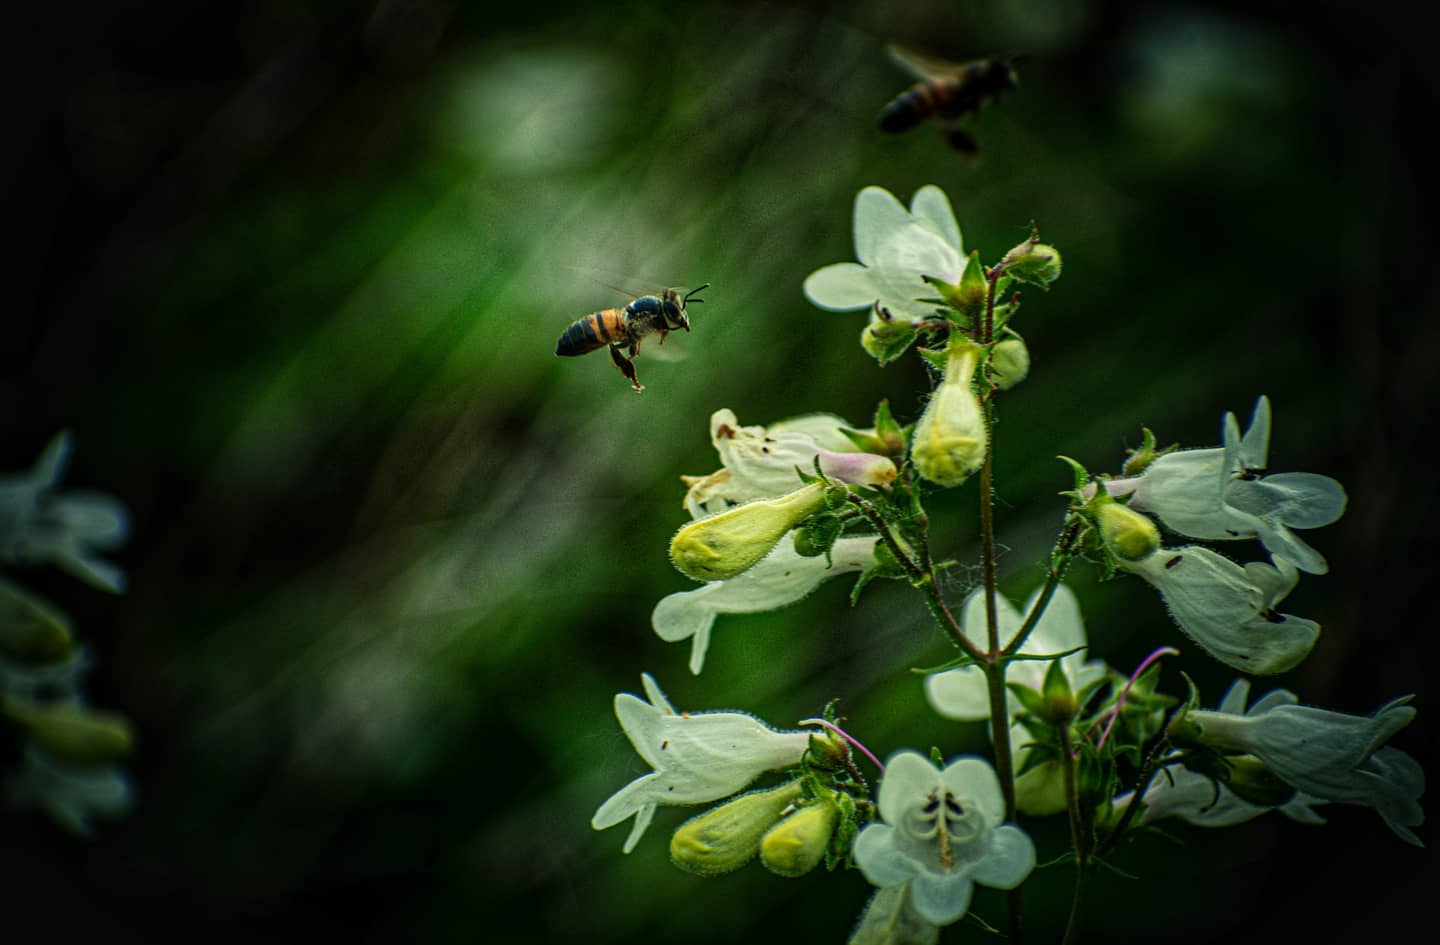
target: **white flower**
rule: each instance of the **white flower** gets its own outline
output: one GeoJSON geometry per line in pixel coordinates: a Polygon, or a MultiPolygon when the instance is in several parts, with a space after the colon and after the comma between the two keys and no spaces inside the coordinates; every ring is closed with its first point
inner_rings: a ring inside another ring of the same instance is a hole
{"type": "Polygon", "coordinates": [[[99,588],[117,593],[123,590],[125,577],[121,568],[99,558],[96,552],[115,549],[124,541],[128,526],[125,507],[110,495],[73,491],[62,496],[55,493],[71,448],[70,433],[62,432],[51,440],[29,474],[0,478],[0,560],[18,563],[51,562],[68,573],[99,588]]]}
{"type": "Polygon", "coordinates": [[[1354,716],[1294,703],[1287,692],[1265,711],[1244,715],[1200,710],[1188,713],[1188,721],[1199,727],[1199,741],[1213,747],[1254,755],[1277,777],[1297,790],[1334,803],[1346,803],[1373,807],[1397,835],[1413,845],[1423,845],[1411,829],[1425,820],[1418,800],[1424,789],[1424,772],[1409,754],[1383,744],[1414,718],[1415,709],[1407,704],[1412,697],[1404,696],[1384,705],[1370,717],[1354,716]]]}
{"type": "Polygon", "coordinates": [[[1211,540],[1258,538],[1273,556],[1287,559],[1304,572],[1320,574],[1329,569],[1324,558],[1289,529],[1314,528],[1334,523],[1344,512],[1347,500],[1343,487],[1335,479],[1311,473],[1284,473],[1266,475],[1271,422],[1270,402],[1263,396],[1257,400],[1248,431],[1242,436],[1234,413],[1226,413],[1223,424],[1223,448],[1188,450],[1167,454],[1154,461],[1137,480],[1116,480],[1106,485],[1113,494],[1133,490],[1131,507],[1155,514],[1172,531],[1192,538],[1211,540]]]}
{"type": "Polygon", "coordinates": [[[791,543],[783,541],[765,558],[753,567],[728,580],[709,582],[697,589],[670,594],[661,600],[652,614],[652,626],[661,639],[671,642],[692,639],[692,651],[689,665],[693,674],[701,673],[715,618],[720,614],[760,613],[785,607],[806,597],[826,579],[850,572],[862,570],[874,562],[875,536],[838,539],[831,551],[832,567],[824,556],[804,557],[796,553],[791,543]]]}
{"type": "Polygon", "coordinates": [[[921,279],[927,275],[952,284],[958,283],[966,262],[959,228],[947,197],[938,187],[928,185],[915,192],[909,212],[891,193],[877,186],[866,187],[857,194],[854,209],[854,236],[856,255],[860,262],[829,265],[811,274],[804,283],[805,296],[816,306],[834,312],[869,308],[878,302],[895,315],[913,318],[933,317],[938,306],[917,300],[936,297],[936,290],[921,279]]]}
{"type": "MultiPolygon", "coordinates": [[[[1168,817],[1177,817],[1196,826],[1220,827],[1238,824],[1260,816],[1273,808],[1248,802],[1225,786],[1202,774],[1178,767],[1171,767],[1156,777],[1142,799],[1145,807],[1139,819],[1140,824],[1149,824],[1168,817]]],[[[1250,685],[1246,680],[1236,679],[1217,709],[1222,713],[1252,717],[1262,715],[1281,705],[1291,705],[1298,701],[1294,694],[1286,690],[1274,690],[1246,709],[1250,685]]],[[[1292,798],[1275,808],[1292,819],[1305,824],[1323,824],[1325,819],[1311,808],[1325,799],[1297,791],[1292,798]]],[[[1115,808],[1121,809],[1129,802],[1131,794],[1114,799],[1115,808]]]]}
{"type": "Polygon", "coordinates": [[[641,676],[649,703],[627,692],[615,695],[615,713],[635,750],[654,770],[631,781],[603,803],[591,819],[595,830],[610,828],[633,815],[637,818],[623,847],[625,854],[632,851],[651,821],[657,805],[695,805],[725,798],[741,791],[764,772],[797,764],[808,747],[810,734],[802,731],[778,732],[750,714],[734,712],[677,713],[649,673],[641,676]]]}
{"type": "Polygon", "coordinates": [[[1141,561],[1116,561],[1123,568],[1138,574],[1160,592],[1172,616],[1181,629],[1219,661],[1249,674],[1267,675],[1288,671],[1306,657],[1317,639],[1320,628],[1314,621],[1279,613],[1274,609],[1298,583],[1298,570],[1285,558],[1275,557],[1273,565],[1255,561],[1243,567],[1203,547],[1189,546],[1176,549],[1160,549],[1141,561]]]}
{"type": "Polygon", "coordinates": [[[817,457],[825,475],[849,483],[886,486],[897,475],[893,462],[885,457],[861,452],[838,430],[849,425],[841,417],[825,414],[812,414],[781,421],[768,427],[741,425],[732,410],[720,408],[710,417],[710,434],[723,468],[705,477],[683,477],[689,486],[684,507],[697,519],[721,512],[730,506],[791,493],[802,484],[796,469],[812,475],[817,457]]]}
{"type": "MultiPolygon", "coordinates": [[[[1027,656],[1054,654],[1082,648],[1060,659],[1061,666],[1072,692],[1078,692],[1105,676],[1107,668],[1103,662],[1086,660],[1086,637],[1078,602],[1068,586],[1058,585],[1045,612],[1019,652],[1027,656]]],[[[962,721],[978,721],[990,718],[988,689],[984,673],[978,666],[972,665],[926,676],[926,693],[931,706],[943,716],[962,721]]],[[[1064,810],[1063,773],[1058,762],[1047,762],[1030,769],[1017,781],[1017,804],[1027,814],[1042,815],[1064,810]]],[[[962,630],[980,649],[988,649],[984,592],[982,587],[968,597],[961,613],[962,630]]],[[[1007,680],[1040,691],[1049,662],[1035,660],[1012,661],[1007,668],[1007,680]]],[[[996,606],[1000,644],[1006,644],[1019,629],[1024,619],[1009,601],[997,595],[996,606]]],[[[1014,722],[1009,729],[1015,770],[1019,772],[1026,762],[1033,740],[1026,727],[1014,722]]],[[[1008,694],[1008,710],[1012,718],[1021,708],[1014,694],[1008,694]]],[[[1025,613],[1030,611],[1039,595],[1038,589],[1026,604],[1025,613]]]]}
{"type": "Polygon", "coordinates": [[[41,807],[59,824],[77,834],[84,836],[91,833],[90,819],[94,816],[115,817],[126,813],[134,803],[134,792],[128,778],[115,767],[76,767],[60,763],[32,746],[26,749],[23,767],[10,781],[8,787],[11,803],[41,807]]]}
{"type": "Polygon", "coordinates": [[[871,885],[883,888],[910,883],[911,904],[920,917],[939,926],[956,921],[968,911],[974,883],[1005,889],[1016,888],[1035,866],[1035,850],[1031,840],[1018,826],[1004,823],[1004,803],[998,779],[990,763],[978,757],[960,757],[940,772],[925,756],[913,751],[900,751],[889,759],[880,785],[878,803],[882,823],[872,823],[857,835],[853,850],[854,860],[871,885]]]}

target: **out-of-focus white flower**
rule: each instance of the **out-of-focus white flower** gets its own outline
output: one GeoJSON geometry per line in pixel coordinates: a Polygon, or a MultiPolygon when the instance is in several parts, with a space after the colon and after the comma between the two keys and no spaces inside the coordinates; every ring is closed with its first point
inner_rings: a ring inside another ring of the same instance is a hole
{"type": "Polygon", "coordinates": [[[1274,557],[1287,559],[1304,572],[1319,574],[1329,569],[1323,557],[1290,530],[1294,528],[1315,528],[1334,523],[1344,512],[1347,500],[1343,487],[1335,479],[1311,473],[1266,474],[1271,423],[1270,403],[1264,395],[1257,400],[1249,427],[1242,437],[1235,413],[1226,413],[1223,423],[1223,447],[1172,452],[1156,459],[1137,480],[1113,480],[1106,485],[1113,495],[1134,491],[1130,506],[1156,515],[1173,532],[1203,541],[1258,538],[1274,557]]]}
{"type": "Polygon", "coordinates": [[[8,783],[10,799],[14,804],[40,807],[63,827],[83,836],[91,833],[90,819],[95,816],[116,817],[128,812],[134,801],[134,793],[129,780],[114,766],[74,766],[60,763],[33,746],[25,750],[23,767],[8,783]]]}
{"type": "Polygon", "coordinates": [[[1275,608],[1298,583],[1298,571],[1286,558],[1276,557],[1273,565],[1255,561],[1243,567],[1203,547],[1189,546],[1176,549],[1161,549],[1139,561],[1116,560],[1118,565],[1141,576],[1160,592],[1174,620],[1184,632],[1222,663],[1252,675],[1267,675],[1288,671],[1306,657],[1321,631],[1317,622],[1276,612],[1275,608]]]}
{"type": "Polygon", "coordinates": [[[936,291],[921,278],[926,275],[954,285],[959,282],[966,263],[959,228],[947,197],[938,187],[929,184],[915,192],[909,212],[894,195],[877,186],[868,186],[858,193],[854,207],[854,240],[858,263],[837,263],[817,270],[804,281],[804,294],[815,306],[832,311],[851,311],[881,305],[901,317],[922,318],[934,316],[937,306],[917,300],[936,297],[936,291]]]}
{"type": "Polygon", "coordinates": [[[68,430],[54,436],[28,474],[0,478],[0,561],[19,563],[51,563],[95,587],[118,593],[124,589],[125,575],[119,567],[100,558],[97,553],[112,550],[123,543],[129,526],[125,507],[112,496],[90,492],[55,493],[72,445],[68,430]]]}
{"type": "Polygon", "coordinates": [[[1406,696],[1387,703],[1370,716],[1354,716],[1295,703],[1287,692],[1259,711],[1244,715],[1206,710],[1190,711],[1185,720],[1198,728],[1197,740],[1208,746],[1257,756],[1270,772],[1298,791],[1332,802],[1373,807],[1397,835],[1413,845],[1423,845],[1411,828],[1424,822],[1418,799],[1424,791],[1424,772],[1409,754],[1384,744],[1415,717],[1415,709],[1407,704],[1412,697],[1406,696]]]}
{"type": "Polygon", "coordinates": [[[754,716],[739,712],[677,713],[649,673],[641,675],[648,702],[626,692],[615,695],[615,713],[636,752],[654,769],[621,788],[598,808],[591,821],[594,830],[607,829],[634,815],[636,819],[622,851],[631,852],[650,823],[658,805],[695,805],[726,798],[744,789],[763,772],[798,764],[809,744],[810,733],[800,731],[776,731],[754,716]]]}
{"type": "Polygon", "coordinates": [[[710,582],[697,589],[670,594],[661,600],[652,613],[652,625],[657,635],[668,642],[677,642],[688,638],[693,642],[689,667],[696,675],[701,672],[716,617],[720,614],[760,613],[785,607],[806,597],[825,580],[846,573],[862,570],[873,563],[876,537],[840,538],[831,549],[831,565],[824,556],[807,557],[797,554],[790,542],[781,542],[758,564],[728,580],[710,582]]]}
{"type": "Polygon", "coordinates": [[[723,468],[705,477],[683,476],[689,487],[685,500],[685,507],[696,520],[745,502],[778,496],[794,491],[801,484],[797,469],[812,475],[818,457],[821,471],[828,477],[852,484],[887,485],[897,476],[893,462],[886,457],[858,452],[852,442],[838,431],[849,426],[841,417],[825,414],[812,414],[781,421],[769,426],[741,426],[732,410],[720,408],[710,417],[710,434],[723,468]]]}
{"type": "MultiPolygon", "coordinates": [[[[1072,692],[1079,692],[1106,675],[1107,668],[1103,661],[1087,661],[1085,649],[1087,641],[1077,599],[1068,586],[1058,585],[1047,608],[1020,651],[1021,655],[1032,656],[1062,653],[1082,647],[1059,660],[1072,692]]],[[[981,668],[972,665],[926,676],[926,695],[933,708],[943,716],[962,721],[978,721],[990,718],[988,687],[981,668]]],[[[1017,780],[1017,803],[1027,814],[1044,815],[1064,809],[1063,773],[1058,762],[1048,762],[1032,768],[1017,780]]],[[[968,596],[961,613],[962,631],[981,649],[988,648],[983,587],[968,596]]],[[[1038,659],[1012,662],[1007,668],[1007,680],[1040,692],[1049,663],[1038,659]]],[[[1023,624],[1023,616],[1006,598],[997,596],[996,607],[1000,644],[1005,645],[1023,624]]],[[[1010,732],[1015,770],[1019,771],[1026,762],[1033,740],[1025,727],[1012,722],[1010,732]]],[[[1008,693],[1008,708],[1012,717],[1021,709],[1016,696],[1008,693]]],[[[1027,602],[1024,612],[1029,613],[1039,595],[1038,589],[1027,602]]]]}
{"type": "Polygon", "coordinates": [[[882,889],[908,883],[913,908],[920,917],[939,926],[954,922],[967,913],[975,882],[1005,890],[1018,886],[1035,866],[1035,849],[1028,835],[1016,825],[1004,823],[1004,800],[993,766],[980,757],[961,757],[940,771],[924,756],[914,751],[901,751],[890,758],[880,785],[878,803],[882,821],[868,825],[857,837],[853,849],[854,860],[870,883],[882,889]]]}
{"type": "MultiPolygon", "coordinates": [[[[1179,767],[1171,767],[1154,779],[1142,799],[1145,806],[1139,818],[1139,824],[1149,824],[1170,817],[1176,817],[1197,826],[1220,827],[1242,823],[1274,809],[1301,823],[1322,824],[1326,820],[1311,808],[1325,800],[1299,791],[1288,801],[1274,808],[1249,802],[1225,786],[1202,774],[1179,767]]],[[[1286,690],[1274,690],[1246,709],[1250,686],[1248,680],[1236,679],[1217,708],[1220,713],[1250,717],[1262,715],[1281,705],[1296,704],[1298,697],[1286,690]]],[[[1131,800],[1131,793],[1114,799],[1115,809],[1122,809],[1131,800]]]]}

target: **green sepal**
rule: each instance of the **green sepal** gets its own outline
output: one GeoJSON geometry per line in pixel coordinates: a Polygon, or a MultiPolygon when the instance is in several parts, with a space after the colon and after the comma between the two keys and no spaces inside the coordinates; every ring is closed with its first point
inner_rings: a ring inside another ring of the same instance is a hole
{"type": "Polygon", "coordinates": [[[986,268],[980,261],[978,251],[971,251],[956,291],[956,300],[951,306],[968,320],[970,325],[978,325],[982,323],[989,294],[989,285],[986,278],[986,268]]]}
{"type": "Polygon", "coordinates": [[[1062,492],[1061,495],[1070,497],[1080,504],[1085,501],[1082,494],[1086,486],[1091,482],[1092,478],[1087,469],[1075,459],[1062,455],[1055,457],[1070,466],[1074,479],[1074,492],[1062,492]]]}
{"type": "Polygon", "coordinates": [[[839,431],[861,452],[880,455],[888,455],[895,456],[901,454],[889,452],[889,448],[885,441],[876,435],[854,430],[840,426],[839,431]]]}
{"type": "Polygon", "coordinates": [[[1007,664],[1011,662],[1044,661],[1058,660],[1062,658],[1086,650],[1088,645],[1081,645],[1065,651],[1053,654],[1027,654],[1021,653],[1005,657],[1003,661],[1007,664]]]}
{"type": "Polygon", "coordinates": [[[859,574],[850,594],[851,607],[855,606],[864,588],[872,581],[878,579],[906,579],[910,576],[891,550],[888,544],[883,540],[876,543],[872,557],[872,562],[859,574]]]}
{"type": "Polygon", "coordinates": [[[134,740],[132,727],[128,719],[118,714],[94,710],[79,704],[33,705],[11,702],[4,706],[4,715],[18,724],[35,744],[57,760],[84,765],[108,765],[130,755],[134,740]]]}
{"type": "Polygon", "coordinates": [[[1032,229],[1030,237],[1010,250],[1001,261],[999,268],[1019,281],[1048,290],[1050,285],[1059,278],[1063,270],[1063,261],[1057,248],[1038,242],[1038,232],[1032,229]]]}
{"type": "Polygon", "coordinates": [[[945,757],[938,747],[932,745],[930,752],[930,758],[933,763],[940,767],[943,767],[945,763],[945,757]]]}
{"type": "Polygon", "coordinates": [[[876,436],[886,444],[888,452],[884,454],[893,456],[905,454],[908,444],[908,437],[905,429],[896,421],[891,412],[888,400],[880,400],[874,415],[874,425],[876,436]]]}
{"type": "Polygon", "coordinates": [[[1030,714],[1041,718],[1045,718],[1045,706],[1042,694],[1019,683],[1007,682],[1005,687],[1014,694],[1024,710],[1030,714]]]}
{"type": "Polygon", "coordinates": [[[937,666],[924,668],[920,667],[911,667],[910,672],[918,675],[927,676],[963,668],[973,665],[977,665],[977,661],[967,654],[962,654],[953,659],[937,666]]]}
{"type": "Polygon", "coordinates": [[[844,529],[844,521],[837,515],[822,512],[810,519],[793,533],[793,541],[795,552],[803,557],[817,557],[821,555],[828,555],[844,529]]]}
{"type": "Polygon", "coordinates": [[[937,371],[943,373],[948,359],[948,347],[944,349],[936,349],[921,347],[915,349],[927,363],[937,371]]]}
{"type": "Polygon", "coordinates": [[[1061,661],[1057,659],[1051,662],[1043,681],[1042,690],[1045,716],[1054,721],[1068,721],[1074,718],[1078,707],[1067,677],[1063,669],[1061,661]]]}
{"type": "Polygon", "coordinates": [[[1157,441],[1152,431],[1148,428],[1142,428],[1142,444],[1139,448],[1126,451],[1128,457],[1124,463],[1122,469],[1123,475],[1128,477],[1142,474],[1156,459],[1178,450],[1180,445],[1177,441],[1163,448],[1156,449],[1157,441]]]}
{"type": "Polygon", "coordinates": [[[8,657],[30,665],[43,665],[60,663],[71,657],[77,649],[68,622],[63,614],[43,600],[6,581],[0,580],[0,656],[8,657]]]}

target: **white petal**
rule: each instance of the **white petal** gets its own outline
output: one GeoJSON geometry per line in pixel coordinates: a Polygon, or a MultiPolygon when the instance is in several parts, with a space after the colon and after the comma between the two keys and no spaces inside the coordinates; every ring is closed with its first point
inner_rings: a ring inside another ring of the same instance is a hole
{"type": "Polygon", "coordinates": [[[653,677],[647,673],[642,673],[642,685],[649,701],[661,713],[671,715],[677,714],[675,710],[653,677]]]}
{"type": "MultiPolygon", "coordinates": [[[[627,737],[637,752],[652,768],[658,768],[660,735],[661,711],[651,704],[629,693],[618,693],[614,699],[614,711],[627,737]]],[[[646,674],[642,677],[647,683],[647,691],[654,681],[646,674]]]]}
{"type": "Polygon", "coordinates": [[[1240,444],[1239,456],[1243,469],[1265,469],[1268,464],[1268,453],[1271,428],[1271,409],[1268,397],[1263,395],[1257,399],[1249,426],[1240,444]]]}
{"type": "Polygon", "coordinates": [[[970,877],[963,873],[953,873],[940,876],[923,874],[911,881],[911,900],[916,912],[925,919],[938,925],[949,924],[961,918],[968,910],[973,890],[973,883],[970,877]]]}
{"type": "Polygon", "coordinates": [[[591,826],[597,830],[607,829],[621,822],[639,811],[647,805],[653,808],[655,802],[654,795],[658,776],[652,772],[631,781],[604,801],[592,817],[591,826]]]}
{"type": "Polygon", "coordinates": [[[896,848],[894,828],[886,824],[872,823],[860,831],[854,842],[853,853],[856,864],[861,870],[867,881],[878,887],[894,886],[909,880],[918,872],[915,865],[896,848]]]}
{"type": "Polygon", "coordinates": [[[960,230],[948,198],[940,188],[934,185],[927,185],[917,190],[911,200],[911,212],[914,217],[932,228],[963,256],[963,244],[960,230]]]}
{"type": "Polygon", "coordinates": [[[73,439],[69,431],[65,430],[55,435],[46,446],[32,469],[31,477],[36,486],[43,488],[57,484],[62,475],[73,445],[73,439]]]}
{"type": "Polygon", "coordinates": [[[631,831],[622,847],[622,853],[629,854],[634,849],[652,821],[656,808],[656,804],[647,804],[640,808],[637,813],[631,831]]]}
{"type": "Polygon", "coordinates": [[[1239,536],[1227,534],[1222,491],[1230,478],[1225,466],[1225,451],[1221,449],[1200,449],[1176,452],[1160,457],[1146,470],[1137,487],[1130,507],[1157,515],[1168,529],[1182,535],[1210,540],[1220,540],[1239,536]]]}
{"type": "MultiPolygon", "coordinates": [[[[1278,689],[1270,692],[1256,701],[1244,714],[1248,716],[1259,716],[1283,705],[1294,705],[1298,703],[1298,697],[1292,692],[1282,689],[1278,689]]],[[[1219,711],[1230,711],[1223,707],[1219,711]]]]}
{"type": "Polygon", "coordinates": [[[1328,564],[1322,555],[1284,526],[1264,518],[1256,518],[1257,526],[1257,535],[1265,548],[1277,561],[1283,560],[1310,574],[1324,574],[1328,572],[1328,564]]]}
{"type": "Polygon", "coordinates": [[[831,311],[850,311],[870,307],[880,296],[879,288],[868,269],[854,263],[840,263],[827,266],[810,274],[803,283],[803,292],[813,305],[831,311]]]}
{"type": "Polygon", "coordinates": [[[1222,699],[1217,710],[1222,713],[1234,715],[1244,715],[1251,685],[1247,679],[1237,678],[1232,684],[1222,699]]]}
{"type": "Polygon", "coordinates": [[[927,676],[925,680],[926,695],[932,707],[942,716],[961,721],[976,721],[990,718],[990,709],[987,683],[983,671],[978,667],[973,665],[927,676]]]}
{"type": "Polygon", "coordinates": [[[976,882],[999,889],[1013,889],[1021,883],[1035,867],[1036,853],[1033,842],[1021,828],[1011,824],[1006,824],[993,831],[990,852],[973,867],[971,874],[976,882]]]}
{"type": "Polygon", "coordinates": [[[992,765],[983,758],[971,756],[960,758],[950,763],[940,775],[941,783],[959,799],[980,810],[992,827],[1004,821],[1005,802],[998,778],[992,765]]]}
{"type": "Polygon", "coordinates": [[[112,549],[122,543],[128,533],[128,515],[124,505],[111,496],[92,493],[70,493],[53,501],[52,510],[60,520],[64,530],[73,541],[102,550],[112,549]]]}
{"type": "Polygon", "coordinates": [[[868,266],[876,257],[876,250],[889,242],[896,232],[906,226],[912,225],[911,217],[899,200],[886,190],[877,186],[867,186],[858,193],[854,204],[853,227],[857,259],[868,266]]]}
{"type": "Polygon", "coordinates": [[[1347,496],[1342,485],[1332,478],[1312,473],[1296,472],[1267,476],[1257,482],[1268,492],[1273,515],[1290,527],[1303,528],[1321,527],[1332,523],[1342,517],[1347,504],[1347,496]]]}
{"type": "Polygon", "coordinates": [[[859,450],[853,443],[839,431],[841,427],[858,429],[839,415],[824,413],[813,413],[785,419],[771,424],[767,429],[772,433],[789,433],[800,434],[809,438],[820,448],[837,452],[854,452],[859,450]]]}
{"type": "Polygon", "coordinates": [[[911,750],[902,750],[892,755],[887,761],[880,784],[878,802],[882,819],[891,824],[901,823],[907,809],[913,805],[923,802],[929,792],[940,784],[940,772],[926,756],[911,750]]]}
{"type": "MultiPolygon", "coordinates": [[[[1024,654],[1040,655],[1055,654],[1086,645],[1087,641],[1078,603],[1073,592],[1066,586],[1062,584],[1057,586],[1045,611],[1022,650],[1024,654]]],[[[1033,593],[1025,607],[1025,614],[1031,612],[1043,588],[1033,593]]],[[[1073,656],[1083,661],[1083,651],[1073,656]]]]}
{"type": "Polygon", "coordinates": [[[652,613],[652,627],[660,638],[667,642],[676,642],[708,631],[713,624],[717,611],[710,599],[723,593],[725,582],[712,582],[694,590],[674,593],[662,598],[652,613]]]}

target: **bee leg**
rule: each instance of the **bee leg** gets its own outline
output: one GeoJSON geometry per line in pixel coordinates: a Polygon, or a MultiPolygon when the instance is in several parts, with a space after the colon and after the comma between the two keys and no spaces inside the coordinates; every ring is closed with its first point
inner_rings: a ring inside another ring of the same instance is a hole
{"type": "Polygon", "coordinates": [[[941,121],[937,126],[951,148],[957,152],[972,158],[978,156],[979,146],[973,136],[953,122],[947,121],[941,121]]]}
{"type": "MultiPolygon", "coordinates": [[[[612,359],[616,366],[626,378],[630,380],[635,391],[639,392],[643,390],[643,386],[639,383],[637,374],[632,360],[621,353],[620,346],[613,345],[609,348],[612,359]]],[[[637,346],[631,345],[632,356],[637,350],[637,346]]]]}
{"type": "Polygon", "coordinates": [[[669,332],[665,329],[659,329],[659,340],[658,344],[663,346],[665,340],[669,332]]]}

